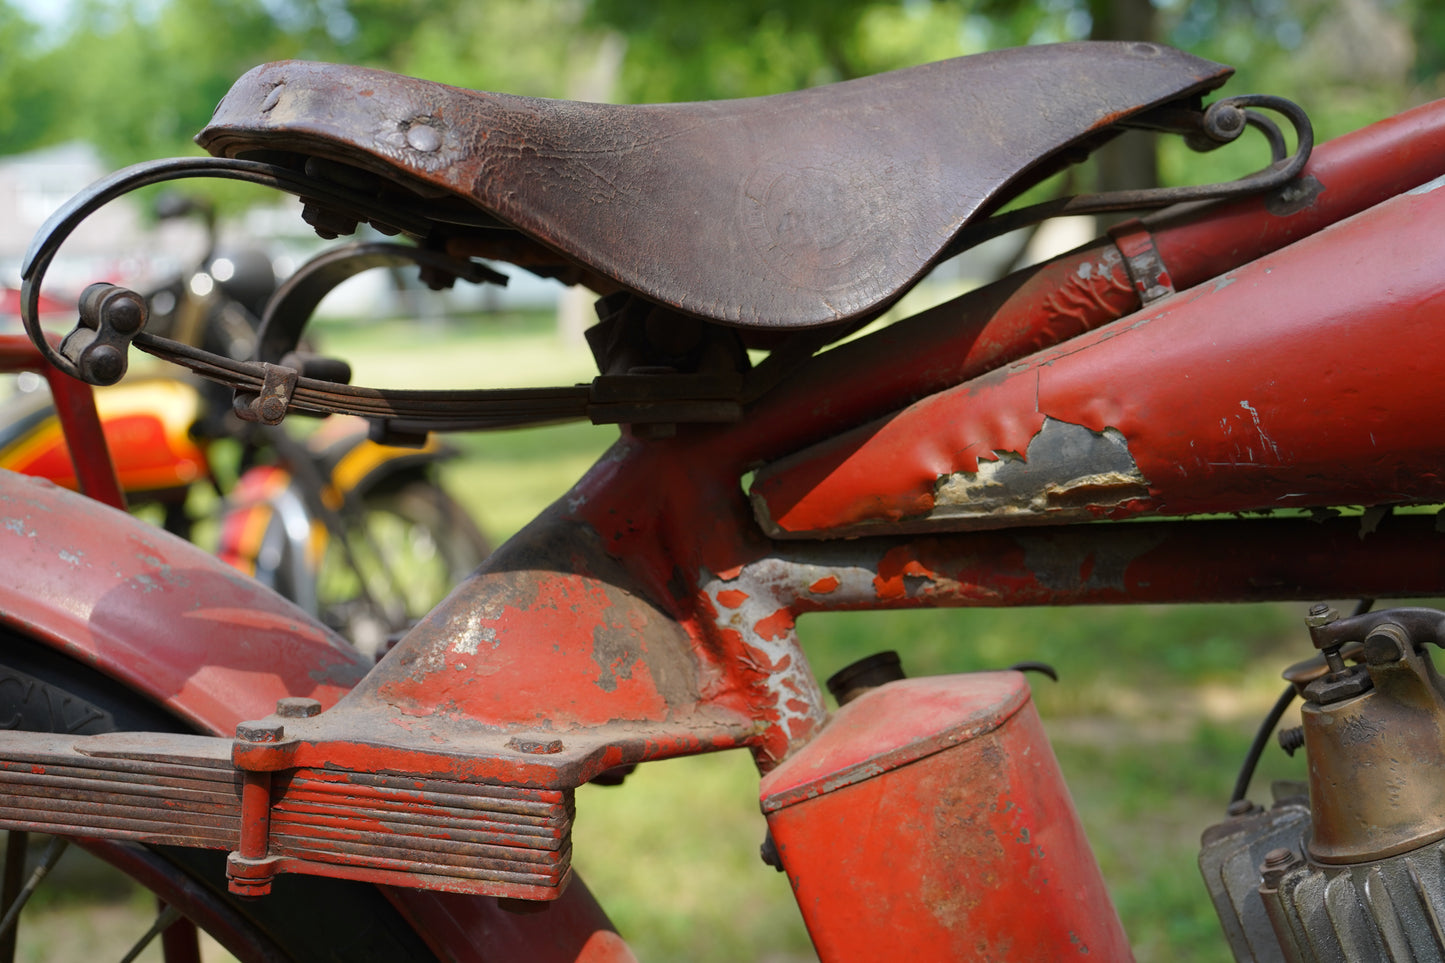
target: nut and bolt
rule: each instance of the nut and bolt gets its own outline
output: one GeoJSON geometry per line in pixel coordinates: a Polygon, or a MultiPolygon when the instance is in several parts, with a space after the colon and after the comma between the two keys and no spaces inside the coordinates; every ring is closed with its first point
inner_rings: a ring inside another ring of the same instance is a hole
{"type": "Polygon", "coordinates": [[[773,868],[778,872],[784,872],[784,867],[781,856],[770,830],[766,834],[763,842],[760,846],[760,857],[765,864],[773,868]]]}
{"type": "Polygon", "coordinates": [[[1304,731],[1302,725],[1280,730],[1277,737],[1280,746],[1286,753],[1292,757],[1296,751],[1304,746],[1305,742],[1304,731]]]}
{"type": "Polygon", "coordinates": [[[332,240],[343,235],[349,235],[355,232],[359,224],[358,219],[350,215],[341,213],[322,206],[314,202],[303,201],[302,218],[307,224],[311,225],[318,236],[325,240],[332,240]]]}
{"type": "MultiPolygon", "coordinates": [[[[1304,690],[1305,701],[1318,705],[1324,705],[1346,700],[1370,691],[1374,685],[1372,677],[1364,666],[1358,665],[1345,668],[1341,659],[1341,668],[1311,682],[1304,690]]],[[[1338,659],[1338,652],[1334,653],[1338,659]]]]}
{"type": "Polygon", "coordinates": [[[1301,861],[1291,849],[1277,848],[1268,852],[1260,868],[1262,879],[1262,889],[1277,889],[1279,883],[1287,872],[1301,861]]]}
{"type": "Polygon", "coordinates": [[[286,697],[278,700],[276,707],[276,715],[286,718],[309,718],[318,715],[322,710],[320,702],[316,699],[301,697],[286,697]]]}
{"type": "Polygon", "coordinates": [[[1227,814],[1231,817],[1239,817],[1249,815],[1259,811],[1261,809],[1248,799],[1239,799],[1230,803],[1227,809],[1227,814]]]}
{"type": "Polygon", "coordinates": [[[284,736],[284,729],[282,725],[264,722],[241,722],[236,729],[236,738],[244,742],[266,744],[280,742],[284,736]]]}

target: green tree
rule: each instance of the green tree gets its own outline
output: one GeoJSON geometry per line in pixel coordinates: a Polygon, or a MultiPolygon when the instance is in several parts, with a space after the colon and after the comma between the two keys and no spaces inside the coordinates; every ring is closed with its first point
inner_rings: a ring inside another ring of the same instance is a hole
{"type": "Polygon", "coordinates": [[[0,0],[0,155],[23,151],[46,143],[62,88],[61,79],[44,70],[36,55],[40,31],[6,0],[0,0]]]}

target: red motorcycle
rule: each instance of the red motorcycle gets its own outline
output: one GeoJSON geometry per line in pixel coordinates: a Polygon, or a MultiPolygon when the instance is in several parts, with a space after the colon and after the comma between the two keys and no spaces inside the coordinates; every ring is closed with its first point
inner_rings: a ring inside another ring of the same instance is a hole
{"type": "MultiPolygon", "coordinates": [[[[56,367],[96,384],[120,377],[131,344],[232,387],[247,418],[276,424],[290,411],[359,414],[392,439],[578,418],[622,426],[618,442],[574,488],[462,583],[369,672],[337,637],[209,558],[97,504],[14,475],[2,479],[10,576],[0,588],[16,732],[0,734],[0,826],[69,836],[123,867],[243,959],[611,960],[631,955],[569,863],[576,787],[647,761],[734,748],[752,753],[770,833],[763,856],[787,873],[818,953],[824,960],[1129,958],[1130,951],[1019,671],[905,679],[897,658],[881,654],[834,675],[830,710],[793,631],[803,613],[904,608],[1427,596],[1445,589],[1435,515],[1406,508],[1445,502],[1436,413],[1445,397],[1435,357],[1445,299],[1445,102],[1424,106],[1314,149],[1308,118],[1288,100],[1248,94],[1204,102],[1230,69],[1152,44],[1080,44],[1001,51],[753,101],[623,107],[477,93],[365,69],[292,62],[259,67],[236,84],[198,140],[216,158],[165,161],[121,171],[71,202],[34,242],[23,276],[32,306],[57,246],[92,209],[136,186],[199,175],[248,180],[293,193],[320,234],[346,234],[362,221],[417,240],[417,259],[436,281],[499,256],[600,292],[591,342],[601,373],[591,384],[520,390],[378,390],[341,383],[295,349],[317,292],[282,289],[270,303],[254,360],[227,359],[147,333],[143,300],[120,287],[93,289],[62,344],[35,343],[56,367]],[[1169,132],[1208,150],[1260,131],[1276,158],[1265,170],[1230,184],[1091,195],[1009,209],[1027,188],[1129,127],[1169,132]],[[1059,213],[1154,210],[1089,245],[913,317],[846,341],[941,261],[1003,230],[1059,213]],[[1365,505],[1369,524],[1328,509],[1365,505]],[[30,693],[63,694],[70,716],[30,693]]],[[[1309,792],[1251,803],[1247,763],[1226,819],[1205,831],[1200,863],[1231,948],[1240,960],[1442,959],[1445,690],[1427,649],[1445,642],[1445,613],[1413,608],[1339,614],[1320,604],[1307,625],[1317,655],[1289,669],[1287,699],[1302,696],[1309,792]]],[[[167,926],[176,954],[192,936],[167,926]]]]}

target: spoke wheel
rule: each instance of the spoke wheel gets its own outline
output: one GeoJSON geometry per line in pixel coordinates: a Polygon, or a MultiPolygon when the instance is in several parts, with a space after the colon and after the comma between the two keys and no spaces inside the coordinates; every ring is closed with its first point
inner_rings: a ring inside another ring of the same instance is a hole
{"type": "Polygon", "coordinates": [[[435,483],[422,479],[381,486],[361,494],[359,510],[346,516],[346,547],[330,544],[319,570],[317,594],[322,619],[363,651],[374,654],[391,636],[404,630],[426,613],[491,553],[491,547],[463,507],[435,483]]]}

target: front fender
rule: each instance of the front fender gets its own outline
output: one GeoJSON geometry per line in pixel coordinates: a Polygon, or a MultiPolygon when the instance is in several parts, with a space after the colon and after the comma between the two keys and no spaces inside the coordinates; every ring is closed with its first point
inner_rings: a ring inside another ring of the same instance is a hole
{"type": "Polygon", "coordinates": [[[367,672],[369,662],[339,637],[298,608],[194,546],[116,510],[37,478],[0,470],[0,621],[139,691],[203,731],[229,735],[237,722],[270,714],[281,696],[309,696],[329,707],[367,672]]]}

